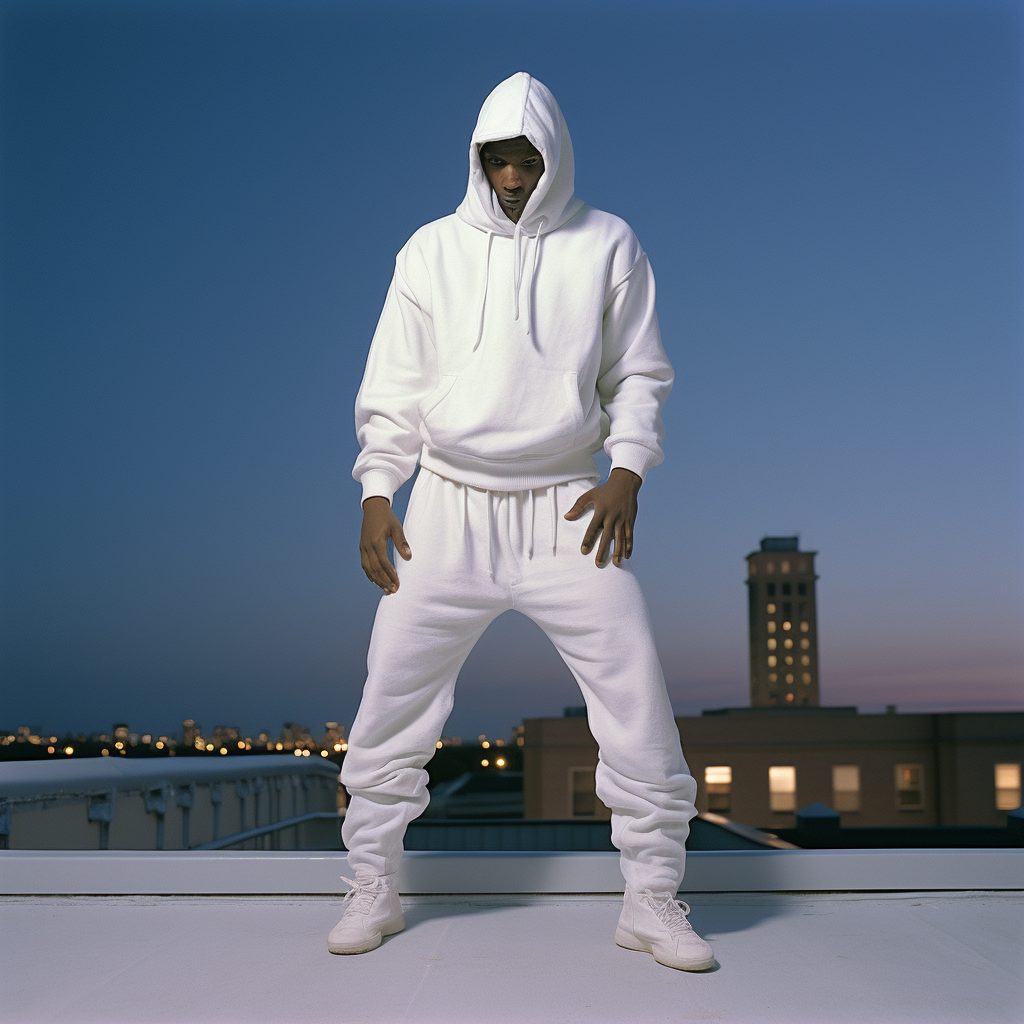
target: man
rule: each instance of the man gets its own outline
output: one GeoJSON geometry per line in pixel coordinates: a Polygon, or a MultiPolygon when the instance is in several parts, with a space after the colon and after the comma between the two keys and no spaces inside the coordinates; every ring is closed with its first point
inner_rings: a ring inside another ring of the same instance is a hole
{"type": "Polygon", "coordinates": [[[599,749],[596,794],[611,811],[612,834],[627,886],[615,941],[678,969],[712,967],[712,949],[694,933],[677,900],[696,788],[683,756],[642,593],[629,566],[638,491],[648,470],[663,460],[661,408],[672,386],[673,372],[662,347],[654,303],[654,279],[646,255],[626,223],[575,198],[572,143],[559,107],[545,86],[521,72],[498,85],[484,103],[471,141],[469,186],[457,213],[420,227],[400,252],[355,404],[360,452],[352,474],[363,488],[362,565],[369,579],[384,590],[369,645],[368,675],[341,776],[351,798],[342,831],[354,874],[344,916],[328,939],[332,953],[364,953],[404,926],[396,881],[406,825],[428,805],[426,765],[452,707],[456,676],[487,624],[512,607],[543,627],[579,682],[599,749]],[[392,495],[415,471],[420,466],[403,527],[391,509],[392,495]],[[602,484],[592,455],[603,446],[611,458],[610,478],[602,484]],[[402,560],[387,558],[389,537],[402,560]]]}

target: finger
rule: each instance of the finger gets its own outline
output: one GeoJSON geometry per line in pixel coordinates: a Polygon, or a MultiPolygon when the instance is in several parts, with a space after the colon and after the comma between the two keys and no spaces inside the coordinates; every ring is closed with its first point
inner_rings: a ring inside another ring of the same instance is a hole
{"type": "Polygon", "coordinates": [[[407,542],[402,526],[398,524],[393,531],[392,535],[396,549],[401,556],[406,560],[410,560],[412,556],[411,548],[407,542]]]}
{"type": "Polygon", "coordinates": [[[388,592],[389,583],[381,569],[379,559],[376,552],[371,549],[367,555],[366,574],[373,584],[388,592]]]}
{"type": "Polygon", "coordinates": [[[579,517],[592,502],[593,488],[580,496],[570,510],[565,513],[564,518],[569,519],[575,519],[579,517]]]}
{"type": "Polygon", "coordinates": [[[633,532],[632,525],[628,520],[624,527],[625,545],[625,558],[629,559],[631,557],[633,545],[633,532]]]}
{"type": "Polygon", "coordinates": [[[602,527],[602,522],[595,510],[595,514],[588,526],[585,532],[581,548],[583,554],[588,554],[592,548],[602,527]]]}
{"type": "Polygon", "coordinates": [[[374,553],[377,557],[378,563],[378,568],[384,579],[386,584],[383,588],[391,592],[397,589],[398,581],[398,577],[397,572],[387,555],[386,539],[374,543],[374,553]]]}
{"type": "Polygon", "coordinates": [[[623,550],[625,545],[624,534],[624,523],[620,520],[615,523],[614,538],[614,562],[616,566],[620,566],[623,558],[623,550]]]}
{"type": "Polygon", "coordinates": [[[599,567],[606,563],[609,549],[614,535],[614,528],[611,522],[605,521],[596,559],[596,563],[599,567]]]}

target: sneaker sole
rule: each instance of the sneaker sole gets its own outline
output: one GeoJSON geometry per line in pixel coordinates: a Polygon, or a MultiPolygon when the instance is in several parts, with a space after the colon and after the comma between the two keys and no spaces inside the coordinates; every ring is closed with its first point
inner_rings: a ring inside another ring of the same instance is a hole
{"type": "Polygon", "coordinates": [[[697,961],[683,961],[672,958],[659,956],[650,943],[645,942],[626,930],[619,928],[615,934],[615,943],[623,948],[650,953],[658,963],[674,969],[692,971],[705,970],[715,965],[714,956],[697,961]]]}
{"type": "Polygon", "coordinates": [[[404,918],[399,918],[384,925],[379,933],[366,944],[358,946],[345,946],[328,941],[328,949],[330,953],[342,955],[350,955],[368,952],[379,947],[382,942],[383,937],[401,932],[405,927],[404,918]]]}

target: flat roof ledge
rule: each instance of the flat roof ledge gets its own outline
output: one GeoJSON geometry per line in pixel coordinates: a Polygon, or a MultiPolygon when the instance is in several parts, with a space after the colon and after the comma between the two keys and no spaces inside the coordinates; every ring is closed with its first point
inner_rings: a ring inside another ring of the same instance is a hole
{"type": "MultiPolygon", "coordinates": [[[[338,876],[349,873],[344,851],[20,851],[0,851],[0,895],[35,895],[334,894],[348,889],[338,876]]],[[[905,891],[1024,890],[1024,849],[773,850],[695,851],[688,853],[682,892],[839,892],[901,890],[905,891]]],[[[400,891],[410,894],[553,893],[622,893],[623,885],[617,852],[487,852],[407,852],[401,866],[400,891]]]]}

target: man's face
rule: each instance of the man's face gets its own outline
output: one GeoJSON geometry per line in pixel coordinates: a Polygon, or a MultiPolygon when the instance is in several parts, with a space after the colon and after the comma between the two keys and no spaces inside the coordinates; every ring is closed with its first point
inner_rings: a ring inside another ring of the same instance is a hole
{"type": "Polygon", "coordinates": [[[511,139],[485,143],[480,148],[481,163],[502,209],[512,222],[518,222],[521,214],[544,172],[544,162],[540,153],[524,135],[511,139]]]}

